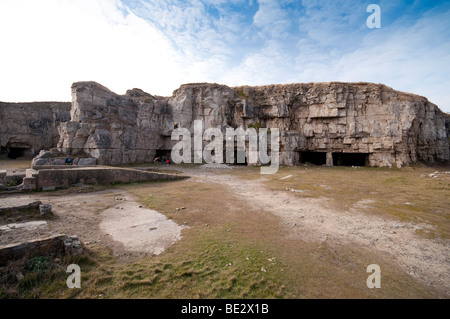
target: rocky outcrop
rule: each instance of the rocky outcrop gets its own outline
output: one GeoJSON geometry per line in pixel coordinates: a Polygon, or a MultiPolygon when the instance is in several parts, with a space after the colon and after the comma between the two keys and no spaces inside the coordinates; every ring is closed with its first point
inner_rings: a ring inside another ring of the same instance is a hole
{"type": "Polygon", "coordinates": [[[396,91],[382,84],[364,83],[342,83],[338,82],[235,87],[204,83],[182,85],[171,97],[153,96],[138,89],[134,89],[121,96],[94,82],[79,82],[72,85],[72,98],[71,121],[61,124],[59,128],[60,138],[57,148],[64,153],[97,159],[99,164],[121,164],[151,162],[158,150],[170,150],[174,142],[170,140],[171,131],[176,127],[186,127],[192,132],[194,120],[203,120],[203,128],[220,127],[224,133],[227,127],[279,128],[280,132],[280,165],[293,165],[323,154],[323,164],[338,165],[356,159],[364,164],[374,166],[400,166],[421,162],[449,161],[449,145],[445,125],[445,114],[424,97],[396,91]]]}
{"type": "Polygon", "coordinates": [[[110,91],[106,88],[96,83],[90,82],[77,82],[72,87],[72,94],[73,100],[71,112],[71,121],[61,124],[59,128],[60,140],[57,147],[64,152],[76,156],[96,158],[99,164],[114,164],[148,162],[153,160],[156,150],[163,147],[165,138],[170,135],[171,120],[172,116],[168,109],[167,98],[156,97],[137,89],[128,91],[126,95],[120,96],[110,91]]]}
{"type": "Polygon", "coordinates": [[[12,158],[23,156],[33,157],[41,150],[55,147],[59,139],[58,128],[59,124],[70,120],[70,114],[71,102],[43,102],[21,103],[8,103],[0,102],[0,152],[12,158]]]}
{"type": "Polygon", "coordinates": [[[367,154],[366,164],[373,166],[403,166],[419,161],[431,162],[438,161],[445,161],[449,159],[449,149],[445,131],[443,113],[433,104],[423,97],[396,91],[382,84],[362,83],[336,83],[318,83],[248,87],[244,88],[242,103],[249,111],[245,112],[243,117],[261,122],[261,127],[278,127],[282,132],[282,142],[281,163],[290,165],[300,161],[301,152],[325,152],[329,154],[327,164],[331,165],[339,160],[341,154],[367,154]]]}
{"type": "Polygon", "coordinates": [[[42,150],[36,157],[34,157],[31,164],[32,168],[38,169],[47,166],[75,165],[84,166],[89,166],[98,164],[95,158],[78,157],[72,158],[70,156],[70,163],[66,162],[68,156],[57,149],[53,147],[50,151],[46,151],[42,150]]]}

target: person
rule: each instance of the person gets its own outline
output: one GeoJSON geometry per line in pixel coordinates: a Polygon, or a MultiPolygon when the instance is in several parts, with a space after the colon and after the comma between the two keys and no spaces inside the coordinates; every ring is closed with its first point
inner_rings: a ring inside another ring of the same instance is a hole
{"type": "Polygon", "coordinates": [[[163,155],[161,159],[162,161],[163,166],[165,163],[165,156],[163,155]]]}
{"type": "Polygon", "coordinates": [[[72,163],[72,161],[69,155],[66,159],[65,163],[68,165],[71,165],[72,163]]]}
{"type": "Polygon", "coordinates": [[[170,159],[166,160],[166,164],[169,165],[170,164],[170,160],[168,160],[170,159]]]}

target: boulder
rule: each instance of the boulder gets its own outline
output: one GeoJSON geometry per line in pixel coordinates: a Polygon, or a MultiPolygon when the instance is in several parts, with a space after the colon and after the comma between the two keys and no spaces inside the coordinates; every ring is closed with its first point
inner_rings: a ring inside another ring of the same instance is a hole
{"type": "Polygon", "coordinates": [[[77,162],[77,165],[83,166],[90,165],[96,165],[96,159],[94,158],[79,158],[77,162]]]}
{"type": "Polygon", "coordinates": [[[49,204],[40,204],[39,206],[39,210],[41,215],[47,215],[52,214],[52,206],[49,204]]]}
{"type": "Polygon", "coordinates": [[[74,235],[75,236],[68,236],[64,241],[64,250],[66,255],[70,255],[74,256],[78,255],[83,254],[83,247],[79,239],[78,240],[78,236],[74,235]]]}

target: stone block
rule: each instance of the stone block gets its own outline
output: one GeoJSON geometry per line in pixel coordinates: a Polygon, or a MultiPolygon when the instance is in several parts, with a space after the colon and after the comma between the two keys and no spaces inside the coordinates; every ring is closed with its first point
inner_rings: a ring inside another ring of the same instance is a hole
{"type": "Polygon", "coordinates": [[[77,165],[84,166],[96,165],[96,159],[94,158],[80,158],[77,163],[77,165]]]}
{"type": "Polygon", "coordinates": [[[83,254],[83,247],[79,239],[78,240],[78,236],[74,235],[75,236],[70,236],[65,239],[64,242],[64,250],[66,255],[76,256],[77,255],[83,254]]]}
{"type": "MultiPolygon", "coordinates": [[[[125,96],[119,96],[97,83],[91,82],[80,82],[73,85],[73,124],[77,129],[83,127],[82,133],[72,129],[70,122],[60,126],[61,138],[58,145],[69,151],[77,150],[95,159],[98,164],[122,164],[135,163],[146,159],[141,154],[155,154],[158,149],[166,149],[175,122],[193,132],[193,120],[204,119],[203,127],[237,127],[241,124],[260,121],[264,127],[279,127],[281,135],[285,131],[298,131],[305,140],[304,146],[313,149],[323,148],[325,143],[313,142],[317,138],[329,138],[334,151],[386,150],[390,155],[383,155],[373,162],[376,166],[393,165],[390,157],[394,157],[392,144],[383,142],[382,137],[395,137],[396,149],[402,153],[409,152],[413,158],[435,158],[435,154],[439,154],[439,159],[448,160],[450,156],[443,116],[433,104],[421,97],[395,91],[380,84],[362,83],[320,83],[273,85],[245,88],[246,99],[236,95],[236,89],[222,85],[203,83],[183,85],[169,97],[152,96],[140,90],[130,90],[125,96]],[[425,148],[417,148],[415,144],[402,140],[401,136],[423,137],[425,148]],[[99,111],[110,124],[99,122],[99,111]],[[359,143],[355,144],[350,138],[358,138],[359,143]]],[[[281,138],[281,144],[285,146],[284,152],[292,152],[297,146],[281,138]]],[[[399,161],[409,161],[406,157],[398,156],[399,161]]],[[[87,164],[82,160],[80,165],[87,164]]]]}
{"type": "Polygon", "coordinates": [[[37,176],[36,175],[38,174],[38,171],[34,169],[26,169],[26,176],[24,177],[28,178],[32,178],[37,176]]]}
{"type": "Polygon", "coordinates": [[[46,215],[52,214],[52,206],[49,204],[40,204],[39,207],[40,214],[45,216],[46,215]]]}
{"type": "Polygon", "coordinates": [[[24,177],[23,180],[22,184],[21,189],[26,191],[35,190],[36,188],[36,178],[34,177],[24,177]]]}
{"type": "Polygon", "coordinates": [[[53,165],[65,165],[65,158],[54,158],[53,161],[53,165]]]}
{"type": "Polygon", "coordinates": [[[64,253],[64,241],[67,236],[63,235],[56,235],[51,237],[35,239],[31,241],[1,246],[0,247],[0,266],[4,266],[10,261],[19,259],[30,253],[42,255],[54,254],[57,255],[64,253]]]}

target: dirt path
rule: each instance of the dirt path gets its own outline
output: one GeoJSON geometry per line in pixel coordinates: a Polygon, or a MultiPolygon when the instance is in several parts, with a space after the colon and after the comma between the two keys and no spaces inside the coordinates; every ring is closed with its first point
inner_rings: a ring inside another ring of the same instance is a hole
{"type": "Polygon", "coordinates": [[[261,185],[260,181],[249,181],[225,174],[219,174],[206,170],[194,170],[187,172],[197,181],[227,185],[234,194],[241,199],[247,201],[250,205],[277,215],[281,218],[287,232],[293,236],[299,236],[302,240],[325,242],[329,244],[351,243],[364,246],[387,254],[410,274],[430,285],[442,290],[450,297],[450,249],[448,241],[426,239],[415,234],[416,229],[432,227],[430,225],[422,224],[404,223],[371,215],[364,212],[366,201],[362,198],[358,204],[348,211],[337,211],[326,207],[327,198],[314,199],[297,197],[294,190],[289,190],[278,192],[269,190],[261,185]]]}

